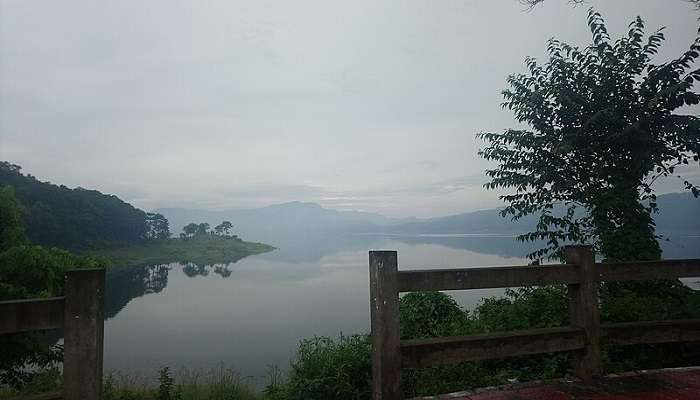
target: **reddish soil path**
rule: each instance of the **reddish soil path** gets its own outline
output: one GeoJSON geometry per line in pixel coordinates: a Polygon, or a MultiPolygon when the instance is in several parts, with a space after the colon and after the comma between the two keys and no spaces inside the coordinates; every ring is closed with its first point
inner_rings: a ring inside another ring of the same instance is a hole
{"type": "Polygon", "coordinates": [[[430,397],[422,397],[420,400],[545,400],[700,400],[700,367],[647,371],[607,376],[588,382],[562,380],[558,381],[517,384],[505,387],[484,389],[430,397]]]}

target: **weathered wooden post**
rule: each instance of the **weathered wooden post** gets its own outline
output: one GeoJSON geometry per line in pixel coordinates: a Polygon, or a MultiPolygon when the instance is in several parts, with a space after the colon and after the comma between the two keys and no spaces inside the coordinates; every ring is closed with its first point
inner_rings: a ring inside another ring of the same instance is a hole
{"type": "Polygon", "coordinates": [[[65,285],[64,340],[64,384],[63,395],[65,400],[100,400],[102,395],[103,347],[104,326],[103,309],[105,286],[105,269],[78,269],[67,271],[65,285]]]}
{"type": "Polygon", "coordinates": [[[575,374],[580,378],[586,380],[601,374],[601,367],[600,320],[599,314],[598,291],[594,253],[591,246],[567,246],[565,249],[566,263],[577,265],[582,283],[568,285],[570,324],[585,329],[586,340],[584,349],[576,355],[574,363],[575,374]]]}
{"type": "Polygon", "coordinates": [[[372,388],[374,400],[397,400],[401,398],[401,359],[400,350],[398,285],[397,278],[398,272],[397,251],[369,251],[370,292],[372,353],[372,388]]]}

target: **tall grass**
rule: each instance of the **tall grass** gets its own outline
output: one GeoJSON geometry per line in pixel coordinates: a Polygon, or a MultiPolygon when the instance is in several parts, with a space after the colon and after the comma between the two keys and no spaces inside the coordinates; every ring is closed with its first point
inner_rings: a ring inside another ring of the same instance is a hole
{"type": "Polygon", "coordinates": [[[221,400],[255,400],[260,399],[237,370],[226,368],[223,364],[216,368],[205,370],[195,370],[183,368],[173,373],[167,368],[161,368],[158,372],[158,387],[151,386],[140,377],[122,373],[114,373],[107,376],[104,387],[105,391],[104,400],[198,400],[202,399],[221,400]]]}

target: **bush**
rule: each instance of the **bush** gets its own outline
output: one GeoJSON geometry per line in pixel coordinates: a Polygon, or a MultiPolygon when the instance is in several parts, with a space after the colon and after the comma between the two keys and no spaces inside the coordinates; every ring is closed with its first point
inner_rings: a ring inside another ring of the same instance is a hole
{"type": "Polygon", "coordinates": [[[407,294],[400,299],[399,307],[401,336],[402,339],[413,339],[457,335],[474,331],[475,327],[471,323],[468,313],[461,308],[451,296],[441,292],[416,292],[407,294]]]}
{"type": "MultiPolygon", "coordinates": [[[[24,244],[0,252],[0,300],[62,296],[65,270],[70,268],[93,267],[104,265],[101,261],[92,258],[76,256],[64,250],[24,244]]],[[[30,383],[34,374],[45,369],[55,367],[62,360],[62,346],[51,346],[57,338],[49,333],[19,333],[0,337],[0,385],[9,385],[18,389],[30,383]]]]}
{"type": "Polygon", "coordinates": [[[288,378],[286,383],[268,386],[266,392],[271,399],[303,400],[323,400],[327,399],[348,400],[371,399],[371,342],[368,335],[359,335],[345,336],[341,335],[337,340],[326,337],[316,337],[301,341],[296,357],[292,362],[288,378]]]}

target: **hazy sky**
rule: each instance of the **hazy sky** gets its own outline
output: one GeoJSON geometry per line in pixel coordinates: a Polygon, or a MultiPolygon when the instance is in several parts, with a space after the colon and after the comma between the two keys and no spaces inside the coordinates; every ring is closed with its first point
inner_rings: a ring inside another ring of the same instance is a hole
{"type": "MultiPolygon", "coordinates": [[[[173,206],[219,209],[260,206],[293,200],[314,201],[333,208],[377,211],[390,216],[433,216],[498,206],[497,194],[481,189],[487,164],[475,154],[481,145],[474,133],[484,130],[502,130],[516,125],[510,113],[499,107],[507,74],[524,71],[523,60],[528,54],[544,60],[547,39],[552,36],[582,46],[591,40],[586,23],[587,6],[573,8],[564,0],[551,0],[527,14],[516,0],[278,1],[60,1],[0,0],[0,159],[16,163],[40,179],[113,193],[145,209],[173,206]]],[[[625,31],[627,24],[636,14],[644,17],[650,30],[666,24],[667,41],[659,61],[686,49],[694,39],[700,13],[682,0],[600,0],[590,2],[605,16],[614,38],[625,31]]]]}

